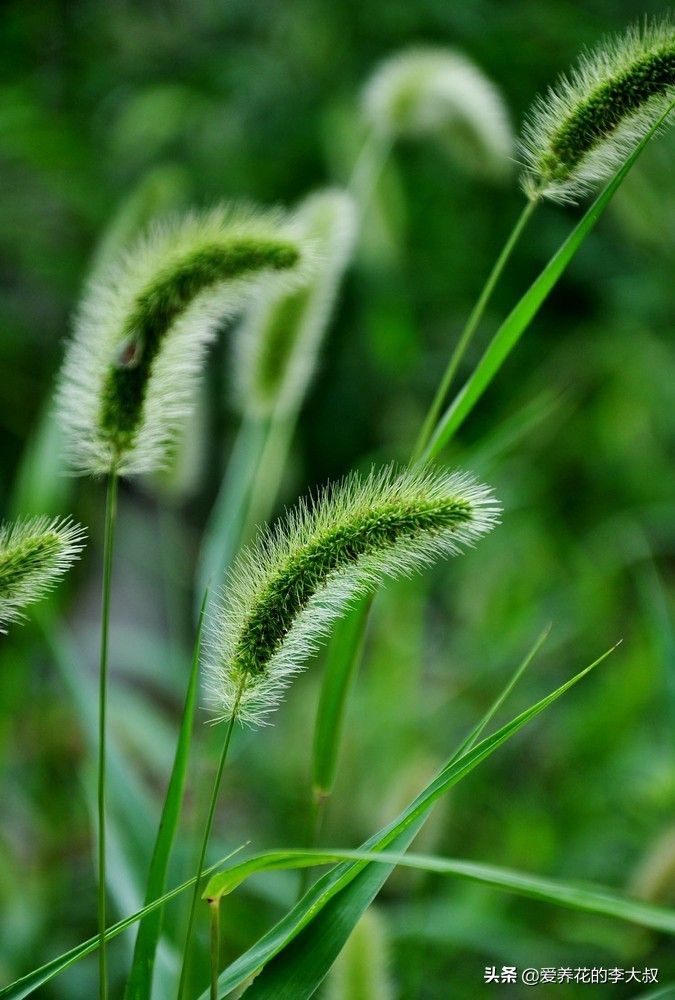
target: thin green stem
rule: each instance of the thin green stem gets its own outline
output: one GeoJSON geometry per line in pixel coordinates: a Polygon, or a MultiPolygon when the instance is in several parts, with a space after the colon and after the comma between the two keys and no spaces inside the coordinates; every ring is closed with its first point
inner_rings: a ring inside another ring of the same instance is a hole
{"type": "Polygon", "coordinates": [[[533,200],[528,200],[490,273],[478,299],[475,304],[451,356],[430,408],[425,419],[414,449],[412,459],[413,464],[419,461],[423,455],[440,416],[451,385],[472,338],[479,324],[496,285],[518,241],[538,202],[533,200]]]}
{"type": "Polygon", "coordinates": [[[98,902],[99,946],[99,1000],[107,1000],[108,991],[106,943],[105,933],[106,929],[106,757],[108,658],[111,581],[117,500],[118,479],[116,470],[109,472],[106,501],[102,593],[102,611],[100,657],[99,703],[98,801],[98,902]]]}
{"type": "MultiPolygon", "coordinates": [[[[454,350],[422,427],[411,458],[411,464],[415,464],[423,457],[429,441],[441,414],[444,403],[453,380],[471,340],[479,324],[496,285],[523,231],[533,212],[537,202],[528,200],[490,273],[479,297],[475,304],[454,350]]],[[[323,811],[326,798],[331,794],[329,789],[319,806],[314,798],[312,802],[311,829],[317,831],[312,834],[315,838],[310,844],[311,848],[318,845],[318,827],[321,821],[321,815],[317,816],[317,810],[323,811]]],[[[345,701],[354,682],[355,670],[345,686],[343,697],[345,701]]],[[[306,890],[308,882],[308,872],[303,872],[301,884],[301,895],[306,890]]],[[[362,155],[366,165],[373,154],[367,146],[362,155]]],[[[367,611],[359,627],[364,630],[368,615],[367,611]]],[[[365,165],[355,169],[355,176],[365,171],[365,165]]]]}
{"type": "Polygon", "coordinates": [[[222,777],[237,715],[238,706],[242,691],[240,686],[228,725],[214,781],[199,857],[186,933],[180,979],[178,989],[177,1000],[183,1000],[187,979],[189,963],[189,954],[199,896],[200,884],[204,869],[205,859],[213,823],[222,777]]]}
{"type": "Polygon", "coordinates": [[[210,901],[209,905],[211,921],[210,949],[211,967],[210,996],[210,1000],[218,1000],[218,983],[220,959],[220,899],[210,901]]]}

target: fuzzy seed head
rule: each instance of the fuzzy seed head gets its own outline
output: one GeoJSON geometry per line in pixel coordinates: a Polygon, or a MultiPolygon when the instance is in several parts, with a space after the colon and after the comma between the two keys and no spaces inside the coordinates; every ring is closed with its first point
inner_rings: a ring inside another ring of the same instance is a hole
{"type": "Polygon", "coordinates": [[[574,202],[612,175],[635,146],[675,102],[675,28],[670,18],[633,27],[620,36],[606,40],[595,49],[585,53],[570,74],[561,76],[555,85],[536,101],[525,124],[519,150],[524,166],[522,186],[530,199],[546,197],[559,202],[574,202]]]}
{"type": "Polygon", "coordinates": [[[207,660],[211,704],[219,720],[234,713],[244,721],[257,723],[277,705],[284,690],[344,611],[358,597],[374,589],[384,578],[408,575],[443,556],[454,555],[486,533],[496,522],[500,509],[490,491],[467,476],[427,468],[419,471],[389,467],[363,478],[353,474],[291,510],[277,528],[266,530],[236,561],[220,603],[208,627],[207,660]]]}
{"type": "Polygon", "coordinates": [[[24,607],[37,601],[50,591],[59,579],[79,556],[84,546],[86,535],[85,530],[69,519],[51,519],[47,517],[39,517],[31,519],[0,525],[0,632],[4,632],[3,625],[21,620],[24,607]]]}
{"type": "Polygon", "coordinates": [[[260,213],[239,205],[186,215],[155,226],[90,284],[77,318],[75,333],[69,346],[59,388],[59,411],[69,439],[69,457],[75,470],[99,475],[114,470],[121,474],[148,472],[163,466],[177,434],[190,411],[206,348],[222,323],[242,307],[248,295],[260,284],[294,278],[304,257],[291,220],[276,212],[260,213]]]}
{"type": "Polygon", "coordinates": [[[235,373],[237,394],[243,409],[262,415],[291,410],[303,397],[317,365],[319,349],[333,309],[340,282],[352,252],[356,236],[357,222],[354,200],[346,191],[328,189],[309,196],[298,206],[295,217],[299,239],[310,244],[315,251],[315,257],[302,282],[294,289],[270,288],[250,303],[238,331],[235,373]]]}
{"type": "Polygon", "coordinates": [[[363,100],[366,117],[381,134],[390,138],[403,137],[420,138],[434,136],[441,140],[450,155],[464,166],[488,175],[500,175],[510,169],[513,146],[513,137],[508,113],[500,92],[476,65],[461,53],[448,49],[428,47],[419,47],[390,56],[375,72],[365,88],[363,100]]]}

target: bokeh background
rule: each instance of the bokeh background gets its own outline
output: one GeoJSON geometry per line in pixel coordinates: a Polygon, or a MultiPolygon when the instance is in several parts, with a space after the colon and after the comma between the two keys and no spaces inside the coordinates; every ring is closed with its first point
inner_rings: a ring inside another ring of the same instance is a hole
{"type": "MultiPolygon", "coordinates": [[[[354,847],[410,800],[483,712],[543,626],[552,622],[551,636],[509,705],[515,713],[621,639],[623,644],[600,670],[458,786],[435,813],[417,848],[566,879],[596,881],[652,901],[675,903],[675,643],[673,605],[675,395],[672,279],[675,242],[674,136],[650,147],[444,459],[470,468],[493,485],[504,506],[503,524],[473,552],[420,580],[387,587],[376,602],[355,697],[350,704],[338,782],[323,835],[325,844],[354,847]]],[[[380,59],[417,41],[456,47],[471,57],[501,89],[516,129],[534,95],[601,35],[662,8],[652,3],[482,0],[461,4],[430,0],[145,3],[6,3],[0,40],[0,514],[67,511],[91,527],[89,549],[59,599],[68,625],[50,648],[36,623],[0,638],[0,982],[8,981],[95,931],[90,818],[103,485],[63,476],[48,416],[50,398],[83,280],[138,199],[160,210],[234,197],[289,205],[326,183],[347,185],[364,137],[359,93],[380,59]]],[[[278,509],[318,483],[374,461],[406,459],[455,338],[522,204],[515,171],[494,183],[466,170],[433,141],[398,142],[378,184],[292,447],[278,509]]],[[[232,339],[227,328],[209,362],[192,469],[179,490],[132,482],[123,488],[112,629],[112,734],[127,804],[112,816],[113,908],[121,915],[137,907],[177,728],[189,656],[196,554],[239,422],[232,384],[232,339]]],[[[401,1000],[491,996],[482,979],[485,965],[659,967],[661,983],[675,980],[673,945],[654,933],[445,879],[396,872],[376,904],[390,955],[391,994],[401,1000]]],[[[312,729],[321,673],[320,660],[297,681],[270,729],[238,736],[224,784],[213,854],[250,839],[255,849],[304,843],[312,729]]],[[[529,226],[464,364],[465,375],[499,321],[568,233],[581,210],[544,206],[529,226]]],[[[232,959],[283,913],[298,889],[295,874],[255,878],[223,907],[224,954],[232,959]]],[[[172,882],[187,874],[222,731],[205,727],[202,713],[172,882]]],[[[38,995],[77,1000],[94,996],[95,966],[84,961],[38,995]]],[[[160,976],[176,961],[171,946],[185,915],[170,908],[160,976]]],[[[110,952],[118,992],[133,939],[124,938],[110,952]]],[[[629,985],[591,988],[596,996],[636,997],[641,989],[629,985]]]]}

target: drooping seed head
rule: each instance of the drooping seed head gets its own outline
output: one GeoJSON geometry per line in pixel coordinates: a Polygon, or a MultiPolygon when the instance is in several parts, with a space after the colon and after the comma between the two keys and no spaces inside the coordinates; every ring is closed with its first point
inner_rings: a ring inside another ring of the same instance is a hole
{"type": "Polygon", "coordinates": [[[521,183],[531,199],[544,197],[563,202],[574,202],[612,174],[635,146],[672,105],[675,98],[675,27],[670,19],[631,28],[621,36],[609,39],[584,55],[569,76],[561,76],[555,85],[535,102],[524,127],[519,149],[525,165],[521,183]]]}
{"type": "Polygon", "coordinates": [[[86,535],[85,530],[69,519],[36,518],[0,525],[0,632],[4,631],[3,625],[22,619],[24,607],[37,601],[50,591],[59,579],[79,556],[84,546],[86,535]]]}
{"type": "Polygon", "coordinates": [[[316,368],[321,341],[328,325],[341,279],[350,257],[356,234],[356,207],[348,192],[328,189],[309,196],[297,207],[296,220],[300,238],[315,247],[316,257],[301,283],[294,289],[271,288],[258,296],[248,306],[237,336],[236,388],[243,409],[263,414],[288,411],[301,400],[316,368]]]}
{"type": "Polygon", "coordinates": [[[449,154],[463,165],[486,174],[500,175],[509,169],[513,150],[513,137],[508,112],[500,92],[478,67],[463,54],[449,49],[419,47],[392,55],[375,72],[364,90],[364,108],[366,116],[379,133],[390,138],[435,136],[442,141],[449,154]]]}
{"type": "Polygon", "coordinates": [[[59,408],[69,439],[69,457],[76,470],[100,475],[113,469],[122,474],[153,471],[165,462],[178,429],[191,408],[195,385],[202,367],[205,350],[222,322],[236,312],[259,283],[298,273],[304,255],[291,220],[276,212],[260,213],[236,206],[191,214],[154,227],[88,288],[77,321],[75,334],[67,352],[59,392],[59,408]]]}
{"type": "Polygon", "coordinates": [[[500,510],[490,491],[467,476],[429,469],[397,471],[389,467],[364,478],[354,475],[326,489],[310,502],[300,502],[273,531],[266,530],[237,560],[219,607],[210,624],[207,656],[212,706],[219,719],[234,713],[245,721],[257,722],[276,706],[284,689],[354,598],[374,589],[386,577],[404,576],[442,556],[454,555],[492,528],[500,510]]]}

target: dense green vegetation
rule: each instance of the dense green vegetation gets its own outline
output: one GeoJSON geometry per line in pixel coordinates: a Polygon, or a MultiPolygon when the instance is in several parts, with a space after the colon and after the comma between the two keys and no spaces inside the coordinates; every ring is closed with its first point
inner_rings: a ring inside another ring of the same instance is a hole
{"type": "MultiPolygon", "coordinates": [[[[646,903],[675,906],[674,366],[672,266],[675,242],[672,130],[646,149],[517,347],[441,457],[491,484],[503,507],[502,524],[469,553],[404,582],[389,582],[374,600],[354,690],[347,706],[335,786],[321,826],[319,844],[355,849],[394,818],[430,781],[487,710],[548,623],[552,631],[493,724],[499,727],[617,643],[623,645],[587,678],[442,797],[413,847],[415,853],[499,866],[545,879],[595,883],[646,903]]],[[[105,4],[98,2],[5,5],[0,100],[0,310],[0,516],[70,513],[89,528],[89,549],[51,605],[0,641],[0,987],[96,933],[94,754],[104,494],[100,481],[65,476],[50,399],[83,283],[135,231],[137,218],[234,197],[293,206],[315,187],[348,184],[367,135],[359,101],[363,85],[382,58],[417,41],[459,48],[501,89],[516,129],[532,99],[590,43],[661,7],[644,3],[536,4],[527,0],[348,2],[105,4]]],[[[288,429],[288,458],[269,490],[276,515],[302,495],[353,470],[409,458],[452,348],[523,203],[516,172],[480,175],[444,137],[397,141],[371,194],[355,252],[307,399],[288,429]]],[[[235,324],[229,321],[209,358],[203,392],[176,472],[122,482],[113,581],[110,664],[108,865],[110,922],[140,909],[191,666],[200,545],[234,445],[236,461],[260,448],[233,383],[235,324]]],[[[497,891],[492,884],[399,867],[385,883],[375,906],[373,940],[390,958],[383,997],[425,1000],[489,996],[501,988],[482,983],[486,966],[659,968],[659,983],[675,983],[674,941],[653,923],[628,922],[497,891]]],[[[248,840],[252,852],[309,844],[312,739],[325,653],[297,680],[269,728],[235,731],[208,852],[213,862],[248,840]]],[[[586,210],[542,204],[521,239],[459,369],[460,381],[469,374],[495,330],[586,210]]],[[[299,873],[266,870],[223,899],[220,916],[222,966],[249,949],[298,899],[299,873]]],[[[191,877],[224,732],[198,710],[182,821],[169,866],[169,888],[191,877]]],[[[184,898],[167,906],[156,972],[156,998],[173,996],[187,916],[184,898]]],[[[91,1000],[98,989],[95,955],[38,990],[39,997],[91,1000]]],[[[111,997],[122,996],[134,943],[129,932],[109,946],[111,997]]],[[[208,986],[208,913],[199,913],[191,996],[208,986]]],[[[593,986],[594,996],[634,997],[649,986],[593,986]]],[[[342,999],[352,970],[341,968],[327,995],[342,999]]]]}

